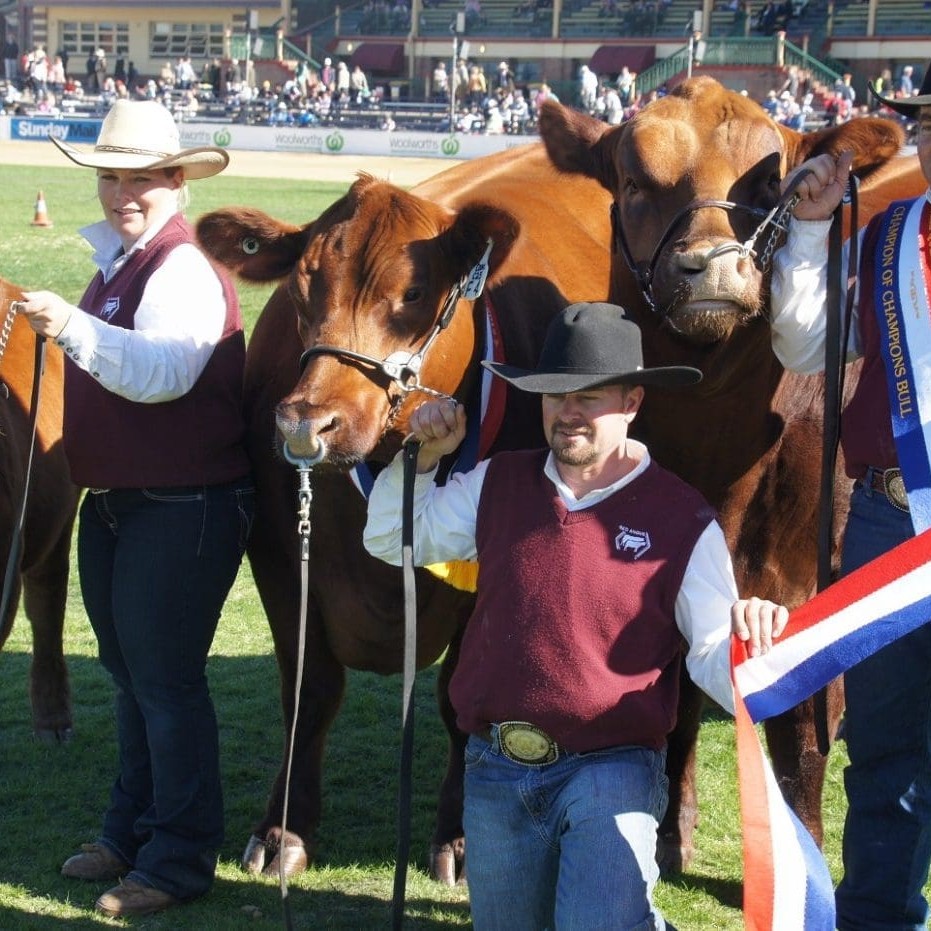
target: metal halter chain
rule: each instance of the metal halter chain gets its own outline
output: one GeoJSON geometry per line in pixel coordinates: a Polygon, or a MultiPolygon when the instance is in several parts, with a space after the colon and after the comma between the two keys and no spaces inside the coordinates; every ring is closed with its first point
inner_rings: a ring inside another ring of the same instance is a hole
{"type": "MultiPolygon", "coordinates": [[[[705,268],[712,259],[735,250],[741,258],[759,258],[760,267],[765,270],[770,263],[780,237],[787,232],[789,216],[800,199],[795,191],[799,184],[811,173],[808,169],[796,176],[775,207],[768,211],[728,201],[708,200],[693,201],[676,214],[662,235],[645,267],[635,261],[620,220],[619,209],[615,200],[611,206],[611,218],[614,238],[629,267],[637,279],[642,295],[652,311],[659,313],[654,298],[652,284],[661,253],[672,238],[684,219],[697,210],[708,208],[716,208],[728,211],[739,211],[761,219],[751,236],[742,243],[735,240],[723,242],[711,249],[701,257],[705,268]],[[757,244],[769,227],[770,231],[761,252],[757,252],[757,244]]],[[[666,317],[667,311],[660,314],[666,317]]]]}
{"type": "Polygon", "coordinates": [[[404,395],[415,392],[421,392],[439,399],[446,399],[450,395],[421,384],[420,375],[426,354],[438,336],[449,324],[460,298],[475,300],[481,295],[489,272],[489,258],[494,242],[488,238],[485,252],[477,264],[451,287],[445,299],[442,311],[434,328],[416,353],[401,351],[391,353],[383,360],[353,350],[326,344],[319,344],[306,349],[300,359],[300,370],[304,369],[312,357],[318,355],[331,355],[365,363],[388,377],[404,395]]]}
{"type": "Polygon", "coordinates": [[[9,340],[16,315],[22,309],[22,302],[16,301],[11,301],[9,307],[8,312],[0,329],[0,362],[1,364],[9,340]]]}

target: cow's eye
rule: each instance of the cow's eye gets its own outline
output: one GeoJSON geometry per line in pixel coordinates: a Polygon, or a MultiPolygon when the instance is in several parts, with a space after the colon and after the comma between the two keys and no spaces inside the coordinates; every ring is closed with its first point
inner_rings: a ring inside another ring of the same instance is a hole
{"type": "Polygon", "coordinates": [[[259,240],[254,237],[246,237],[241,242],[241,248],[244,253],[248,255],[254,255],[259,251],[260,245],[259,240]]]}
{"type": "Polygon", "coordinates": [[[420,300],[424,290],[419,286],[412,286],[404,292],[402,299],[405,304],[414,303],[420,300]]]}

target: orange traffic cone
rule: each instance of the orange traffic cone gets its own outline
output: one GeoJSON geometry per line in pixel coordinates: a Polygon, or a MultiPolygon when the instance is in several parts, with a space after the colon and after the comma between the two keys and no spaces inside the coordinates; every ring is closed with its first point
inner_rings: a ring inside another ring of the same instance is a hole
{"type": "Polygon", "coordinates": [[[52,227],[53,223],[48,217],[46,201],[42,190],[39,190],[35,206],[35,215],[31,225],[43,227],[52,227]]]}

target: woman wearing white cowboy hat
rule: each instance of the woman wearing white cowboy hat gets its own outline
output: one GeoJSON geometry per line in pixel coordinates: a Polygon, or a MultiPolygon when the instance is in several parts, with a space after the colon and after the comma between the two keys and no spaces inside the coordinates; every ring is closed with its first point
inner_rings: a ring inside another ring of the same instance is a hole
{"type": "Polygon", "coordinates": [[[103,220],[81,231],[94,248],[98,270],[77,306],[48,291],[26,292],[22,309],[36,333],[54,340],[66,355],[64,443],[74,482],[88,489],[79,514],[78,559],[84,604],[98,641],[100,660],[115,682],[119,766],[98,838],[64,863],[64,876],[96,882],[123,878],[123,882],[98,897],[96,908],[109,916],[144,915],[204,894],[211,887],[223,830],[217,725],[205,675],[206,659],[224,601],[237,572],[251,523],[253,490],[242,439],[241,398],[244,340],[238,301],[230,280],[215,270],[196,245],[194,233],[182,214],[188,180],[210,177],[227,166],[227,152],[213,147],[182,149],[173,116],[159,103],[118,100],[108,113],[92,151],[53,141],[72,161],[95,169],[103,220]]]}
{"type": "MultiPolygon", "coordinates": [[[[470,735],[465,754],[464,826],[472,918],[475,929],[604,928],[669,928],[653,905],[657,828],[666,807],[665,742],[675,722],[681,656],[695,682],[733,712],[729,654],[731,628],[756,651],[766,650],[788,620],[786,608],[754,599],[739,602],[724,534],[702,496],[652,461],[645,446],[627,436],[647,386],[682,387],[700,379],[700,371],[682,366],[644,368],[639,328],[614,304],[582,303],[569,306],[551,322],[536,370],[489,362],[484,365],[517,389],[541,395],[542,423],[549,449],[499,453],[439,487],[431,480],[441,457],[456,450],[466,434],[464,410],[451,401],[426,402],[411,414],[410,431],[420,443],[415,486],[415,563],[477,558],[480,567],[475,610],[466,628],[449,692],[460,729],[470,735]]],[[[401,564],[400,515],[402,464],[400,455],[379,476],[369,498],[365,545],[372,554],[392,564],[401,564]]]]}

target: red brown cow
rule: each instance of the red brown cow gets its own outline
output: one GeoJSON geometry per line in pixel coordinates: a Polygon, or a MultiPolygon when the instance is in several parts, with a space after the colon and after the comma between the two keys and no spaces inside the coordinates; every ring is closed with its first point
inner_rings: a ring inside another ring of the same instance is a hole
{"type": "MultiPolygon", "coordinates": [[[[785,374],[772,352],[767,324],[768,276],[759,256],[736,247],[750,239],[760,220],[745,207],[767,212],[778,202],[780,179],[809,155],[850,149],[856,153],[855,170],[865,180],[860,199],[861,222],[894,197],[914,196],[926,187],[913,157],[880,168],[898,152],[903,137],[895,123],[863,118],[833,129],[803,135],[774,123],[756,103],[705,76],[687,81],[616,129],[556,104],[545,104],[540,130],[553,163],[563,171],[595,179],[612,195],[615,238],[609,298],[627,307],[642,328],[645,364],[688,364],[703,370],[703,382],[690,393],[650,389],[637,422],[654,457],[701,490],[718,511],[733,554],[740,589],[795,606],[809,598],[815,586],[823,379],[785,374]]],[[[826,760],[816,742],[813,701],[767,724],[768,741],[783,793],[818,841],[822,840],[821,793],[826,760]]],[[[670,746],[671,804],[663,830],[663,866],[673,870],[689,863],[696,814],[693,751],[673,755],[674,747],[693,749],[702,699],[693,688],[692,714],[680,713],[680,732],[670,746]]],[[[839,684],[828,695],[828,715],[835,725],[843,703],[839,684]]],[[[849,492],[849,482],[839,473],[838,506],[849,492]]]]}
{"type": "MultiPolygon", "coordinates": [[[[365,500],[343,472],[365,461],[386,462],[399,448],[411,406],[426,396],[416,391],[411,399],[376,366],[335,350],[349,350],[379,361],[421,348],[436,324],[450,289],[480,260],[491,240],[489,279],[480,300],[458,300],[450,321],[424,355],[420,384],[472,404],[482,388],[479,360],[493,346],[516,365],[534,365],[549,318],[569,303],[607,291],[610,198],[595,181],[560,178],[537,143],[453,168],[408,192],[365,175],[317,219],[302,227],[285,225],[256,210],[228,209],[201,218],[197,232],[206,250],[250,281],[285,279],[263,311],[249,342],[246,378],[249,441],[258,487],[255,527],[249,547],[250,562],[273,633],[280,672],[285,721],[292,718],[300,598],[296,475],[272,448],[277,420],[293,455],[304,456],[324,440],[327,459],[312,472],[311,567],[306,656],[290,794],[286,866],[289,873],[305,867],[321,814],[321,767],[325,739],[343,693],[345,667],[393,673],[402,667],[403,602],[400,572],[368,556],[362,545],[365,500]],[[299,375],[302,349],[323,344],[337,349],[313,356],[299,375]]],[[[456,656],[456,636],[471,611],[474,596],[418,571],[418,667],[430,664],[451,643],[438,683],[441,712],[451,736],[448,770],[441,788],[430,868],[440,880],[453,883],[461,866],[462,736],[456,731],[444,688],[456,656]]],[[[543,444],[538,405],[517,393],[508,396],[500,426],[492,429],[494,401],[485,420],[491,450],[543,444]]],[[[243,857],[247,869],[277,873],[284,786],[282,770],[243,857]]]]}
{"type": "MultiPolygon", "coordinates": [[[[73,727],[67,670],[63,653],[63,625],[66,603],[71,535],[79,492],[71,483],[61,441],[63,364],[60,351],[49,345],[41,387],[37,436],[23,535],[23,543],[6,617],[0,617],[0,648],[6,642],[13,625],[22,591],[26,614],[33,628],[33,653],[30,681],[33,727],[39,737],[52,741],[69,740],[73,727]]],[[[14,532],[20,520],[31,435],[29,419],[34,373],[35,337],[25,320],[12,314],[12,304],[23,296],[16,286],[0,278],[0,529],[0,584],[2,588],[14,532]],[[4,334],[13,319],[4,350],[4,334]]]]}

